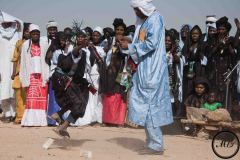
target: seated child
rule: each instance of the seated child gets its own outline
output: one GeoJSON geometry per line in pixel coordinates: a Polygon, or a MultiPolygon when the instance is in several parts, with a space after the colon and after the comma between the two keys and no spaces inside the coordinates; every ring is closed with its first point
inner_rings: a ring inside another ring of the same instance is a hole
{"type": "Polygon", "coordinates": [[[207,103],[206,101],[202,106],[202,108],[206,109],[209,112],[205,115],[203,115],[206,119],[208,121],[212,121],[217,122],[221,121],[230,122],[232,121],[232,119],[227,109],[223,108],[223,105],[221,103],[217,102],[216,98],[217,96],[216,92],[212,91],[209,92],[207,103]]]}
{"type": "Polygon", "coordinates": [[[207,103],[206,101],[201,107],[206,109],[210,111],[214,111],[219,108],[222,107],[222,104],[218,102],[217,103],[216,96],[216,92],[214,91],[210,91],[208,95],[207,103]]]}
{"type": "Polygon", "coordinates": [[[201,115],[205,115],[207,112],[207,110],[200,107],[207,101],[207,94],[209,89],[209,85],[208,80],[202,77],[197,77],[194,84],[194,90],[193,94],[189,95],[185,101],[185,103],[184,103],[186,107],[187,114],[187,118],[193,120],[203,120],[204,117],[201,115]]]}

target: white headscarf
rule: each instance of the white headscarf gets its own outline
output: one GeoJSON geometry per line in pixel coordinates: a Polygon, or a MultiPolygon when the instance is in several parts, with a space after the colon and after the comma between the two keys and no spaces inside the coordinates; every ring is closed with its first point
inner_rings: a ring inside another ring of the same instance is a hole
{"type": "Polygon", "coordinates": [[[139,8],[144,15],[149,16],[154,12],[156,8],[153,4],[152,1],[154,0],[131,0],[130,3],[133,8],[139,8]]]}
{"type": "Polygon", "coordinates": [[[102,37],[103,35],[103,29],[100,27],[98,26],[94,28],[93,31],[93,32],[96,31],[100,33],[102,37]]]}
{"type": "Polygon", "coordinates": [[[40,33],[40,27],[38,25],[34,24],[30,24],[29,28],[29,32],[33,31],[34,30],[38,30],[40,33]]]}
{"type": "Polygon", "coordinates": [[[22,21],[17,18],[10,15],[2,11],[0,11],[0,33],[3,38],[10,39],[12,38],[17,30],[17,21],[19,22],[22,27],[22,21]],[[2,26],[3,25],[1,24],[5,22],[12,22],[12,25],[11,26],[7,28],[3,28],[2,26]]]}

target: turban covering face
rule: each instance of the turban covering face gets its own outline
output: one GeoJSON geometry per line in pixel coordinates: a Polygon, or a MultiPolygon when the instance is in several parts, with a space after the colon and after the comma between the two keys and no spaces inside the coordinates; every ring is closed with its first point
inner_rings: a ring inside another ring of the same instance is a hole
{"type": "Polygon", "coordinates": [[[216,29],[217,28],[216,24],[217,18],[213,15],[211,16],[207,16],[206,23],[206,34],[204,40],[206,42],[208,38],[208,31],[210,27],[212,27],[216,29]]]}
{"type": "MultiPolygon", "coordinates": [[[[0,35],[4,38],[9,39],[13,38],[14,35],[17,31],[18,27],[16,22],[18,21],[20,24],[20,28],[22,32],[22,23],[23,22],[19,19],[4,12],[0,10],[0,35]],[[2,25],[2,23],[12,23],[10,27],[6,28],[5,29],[2,25]]],[[[23,33],[18,31],[19,33],[20,38],[22,34],[23,33]]]]}
{"type": "Polygon", "coordinates": [[[157,8],[153,5],[152,0],[131,0],[130,3],[133,8],[139,8],[142,13],[146,16],[150,16],[155,10],[157,8]]]}

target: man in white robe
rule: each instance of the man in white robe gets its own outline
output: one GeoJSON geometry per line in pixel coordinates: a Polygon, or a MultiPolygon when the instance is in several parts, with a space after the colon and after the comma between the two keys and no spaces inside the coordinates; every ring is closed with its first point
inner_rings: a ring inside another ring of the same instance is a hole
{"type": "Polygon", "coordinates": [[[15,47],[16,42],[20,39],[22,38],[22,31],[21,31],[23,24],[22,26],[22,21],[17,18],[10,15],[2,11],[0,11],[0,73],[1,77],[0,84],[0,100],[2,104],[1,105],[3,112],[4,119],[2,119],[6,122],[10,122],[15,116],[15,106],[13,96],[14,91],[12,88],[12,82],[11,77],[12,69],[12,64],[11,60],[15,47]]]}
{"type": "Polygon", "coordinates": [[[143,149],[141,154],[163,154],[164,150],[162,132],[160,127],[169,124],[173,122],[172,110],[170,98],[168,69],[166,57],[165,40],[165,28],[162,16],[157,12],[155,7],[152,3],[152,0],[131,0],[130,2],[137,16],[137,24],[135,33],[132,44],[128,44],[127,39],[123,39],[120,43],[121,47],[126,54],[129,54],[136,64],[138,64],[136,72],[133,75],[132,81],[133,85],[129,95],[129,113],[128,117],[130,122],[145,127],[147,144],[147,148],[143,149]],[[128,51],[124,51],[124,49],[128,49],[128,51]]]}
{"type": "MultiPolygon", "coordinates": [[[[47,36],[43,36],[41,37],[41,41],[45,44],[47,48],[49,48],[52,42],[56,37],[58,30],[58,24],[56,21],[52,20],[50,22],[49,20],[47,24],[46,25],[47,32],[47,36]]],[[[52,87],[52,83],[53,82],[49,81],[49,88],[48,92],[49,96],[48,101],[48,116],[50,116],[54,113],[58,111],[60,108],[57,104],[55,100],[54,91],[53,93],[52,87]]],[[[51,73],[49,78],[50,78],[55,69],[56,65],[53,65],[52,56],[53,58],[53,54],[52,52],[48,52],[52,54],[46,54],[45,60],[49,66],[50,72],[51,73]]],[[[56,121],[52,120],[49,117],[48,119],[48,125],[56,125],[56,121]]]]}
{"type": "Polygon", "coordinates": [[[50,21],[46,24],[47,34],[47,36],[43,36],[41,37],[41,41],[43,41],[48,44],[49,47],[50,45],[52,40],[55,39],[56,35],[58,31],[58,23],[52,20],[50,21]]]}

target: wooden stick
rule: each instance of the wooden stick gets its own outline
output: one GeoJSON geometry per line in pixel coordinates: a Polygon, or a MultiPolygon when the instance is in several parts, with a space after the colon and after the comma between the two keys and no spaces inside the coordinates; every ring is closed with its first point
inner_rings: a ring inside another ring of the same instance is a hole
{"type": "Polygon", "coordinates": [[[188,124],[193,124],[202,125],[217,126],[226,127],[236,129],[240,129],[240,123],[232,122],[211,122],[203,121],[193,120],[195,121],[186,119],[181,119],[181,123],[188,124]]]}

